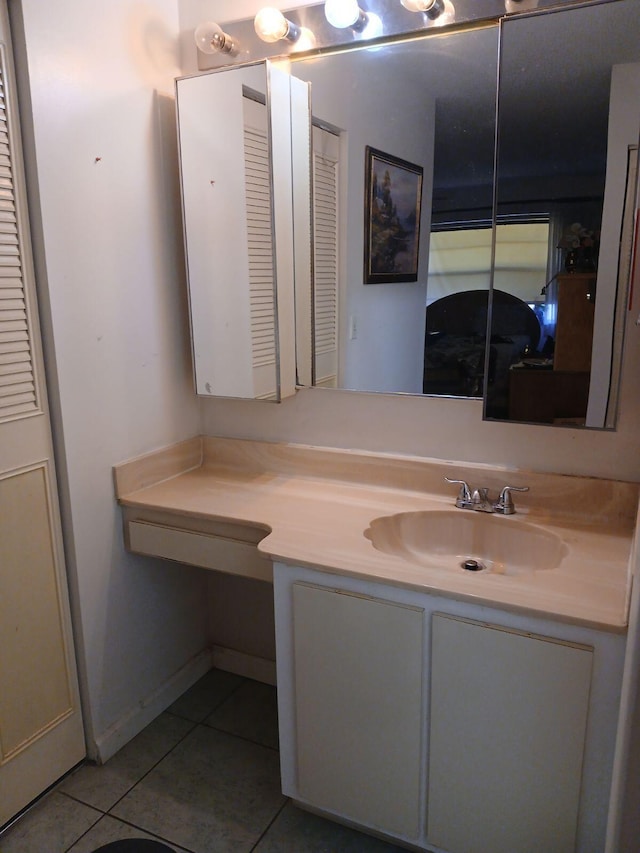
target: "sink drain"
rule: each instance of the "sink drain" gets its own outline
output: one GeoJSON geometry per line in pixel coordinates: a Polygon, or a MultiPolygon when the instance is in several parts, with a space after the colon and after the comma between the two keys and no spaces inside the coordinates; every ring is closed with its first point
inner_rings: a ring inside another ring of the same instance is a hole
{"type": "Polygon", "coordinates": [[[480,571],[484,569],[484,565],[480,562],[474,559],[466,559],[460,563],[462,568],[468,571],[480,571]]]}

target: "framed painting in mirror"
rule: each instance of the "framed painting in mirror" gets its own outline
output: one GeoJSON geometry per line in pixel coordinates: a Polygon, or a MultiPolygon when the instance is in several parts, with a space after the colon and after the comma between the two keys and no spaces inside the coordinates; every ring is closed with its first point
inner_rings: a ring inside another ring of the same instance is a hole
{"type": "Polygon", "coordinates": [[[365,156],[365,229],[364,284],[417,281],[418,267],[419,232],[423,171],[422,167],[392,156],[367,146],[365,156]]]}

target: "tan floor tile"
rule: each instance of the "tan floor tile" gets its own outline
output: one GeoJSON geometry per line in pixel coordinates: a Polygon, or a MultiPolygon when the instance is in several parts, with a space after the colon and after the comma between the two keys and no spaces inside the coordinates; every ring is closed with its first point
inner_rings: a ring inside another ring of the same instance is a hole
{"type": "Polygon", "coordinates": [[[274,750],[248,742],[204,726],[198,726],[114,808],[112,814],[198,853],[248,853],[285,802],[280,790],[279,756],[274,750]]]}

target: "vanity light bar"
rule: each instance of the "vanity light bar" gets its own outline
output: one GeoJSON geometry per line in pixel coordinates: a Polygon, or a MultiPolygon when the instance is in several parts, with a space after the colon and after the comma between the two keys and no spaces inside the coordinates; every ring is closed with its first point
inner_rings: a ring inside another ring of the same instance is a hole
{"type": "Polygon", "coordinates": [[[234,46],[235,52],[205,52],[198,50],[198,69],[208,70],[232,64],[293,55],[311,55],[374,41],[379,38],[417,35],[446,26],[460,27],[497,21],[506,15],[545,9],[595,4],[603,0],[358,0],[351,5],[358,9],[356,22],[343,28],[332,26],[325,14],[325,2],[288,10],[276,28],[277,32],[284,33],[283,19],[287,27],[287,34],[280,35],[274,40],[272,31],[269,41],[258,35],[252,18],[225,23],[223,35],[234,46]],[[308,38],[301,38],[295,35],[299,29],[308,38]],[[376,22],[375,28],[367,25],[372,21],[376,22]]]}

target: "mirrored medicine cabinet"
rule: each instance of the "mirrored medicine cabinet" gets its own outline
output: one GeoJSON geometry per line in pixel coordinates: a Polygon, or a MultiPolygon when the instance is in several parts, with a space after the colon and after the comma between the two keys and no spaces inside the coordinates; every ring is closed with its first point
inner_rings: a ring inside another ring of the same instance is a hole
{"type": "Polygon", "coordinates": [[[267,60],[233,69],[177,79],[176,94],[184,234],[196,394],[280,401],[294,393],[297,383],[310,384],[311,260],[309,169],[310,125],[309,86],[267,60]],[[296,330],[300,341],[303,332],[308,345],[296,350],[296,330]]]}
{"type": "Polygon", "coordinates": [[[176,81],[185,233],[197,393],[279,400],[294,392],[295,383],[363,391],[484,398],[485,418],[594,427],[614,427],[622,349],[635,201],[640,109],[629,110],[629,103],[640,104],[640,27],[635,0],[611,0],[508,17],[473,29],[430,31],[421,37],[289,59],[289,73],[269,61],[212,72],[176,81]],[[418,226],[417,281],[364,284],[363,264],[365,218],[373,213],[365,197],[365,152],[369,147],[423,169],[418,226]],[[250,149],[255,132],[254,104],[263,111],[263,181],[272,197],[265,203],[259,249],[251,246],[250,149]],[[260,303],[268,328],[270,363],[257,379],[251,312],[260,303]],[[255,256],[267,270],[260,297],[251,290],[255,256]],[[310,134],[307,84],[311,84],[313,127],[310,134]]]}

